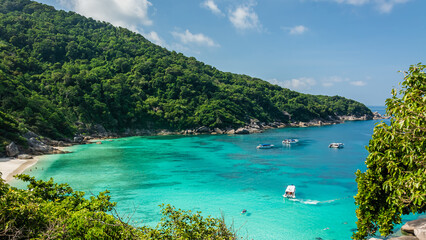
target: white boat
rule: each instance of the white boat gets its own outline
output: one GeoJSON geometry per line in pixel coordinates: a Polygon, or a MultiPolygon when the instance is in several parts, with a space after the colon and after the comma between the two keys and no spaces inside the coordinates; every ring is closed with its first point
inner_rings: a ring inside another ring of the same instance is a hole
{"type": "Polygon", "coordinates": [[[300,140],[296,139],[285,139],[281,142],[284,144],[293,144],[298,142],[300,140]]]}
{"type": "Polygon", "coordinates": [[[283,197],[288,198],[295,198],[296,196],[295,197],[296,187],[293,185],[288,185],[283,196],[283,197]]]}
{"type": "Polygon", "coordinates": [[[343,148],[344,146],[344,144],[342,143],[330,143],[329,146],[329,148],[343,148]]]}
{"type": "Polygon", "coordinates": [[[275,146],[272,144],[260,144],[255,148],[260,149],[269,149],[275,146]]]}

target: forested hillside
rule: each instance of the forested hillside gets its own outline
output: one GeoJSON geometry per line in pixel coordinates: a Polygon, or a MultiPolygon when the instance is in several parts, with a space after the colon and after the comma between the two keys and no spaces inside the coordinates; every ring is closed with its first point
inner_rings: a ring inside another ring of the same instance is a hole
{"type": "Polygon", "coordinates": [[[292,121],[308,121],[314,119],[330,120],[340,115],[372,116],[371,111],[362,104],[342,97],[316,96],[298,93],[249,76],[222,72],[193,58],[166,49],[153,44],[140,35],[123,28],[115,27],[110,24],[83,17],[75,13],[56,10],[52,7],[27,0],[0,0],[0,116],[2,145],[12,140],[19,141],[19,133],[29,130],[41,135],[57,139],[73,136],[76,132],[78,123],[100,124],[110,131],[119,132],[125,129],[156,129],[160,128],[178,130],[202,126],[223,128],[228,127],[237,127],[249,123],[251,118],[264,122],[289,122],[289,115],[292,121]]]}

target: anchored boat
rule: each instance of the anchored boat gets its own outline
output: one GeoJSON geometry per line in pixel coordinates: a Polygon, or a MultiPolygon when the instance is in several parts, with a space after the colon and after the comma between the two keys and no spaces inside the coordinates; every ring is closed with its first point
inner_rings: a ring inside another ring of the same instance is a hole
{"type": "Polygon", "coordinates": [[[260,144],[255,148],[260,149],[269,149],[275,146],[272,144],[260,144]]]}
{"type": "Polygon", "coordinates": [[[284,144],[294,144],[298,142],[300,140],[296,139],[285,139],[281,142],[284,144]]]}
{"type": "Polygon", "coordinates": [[[344,144],[342,143],[330,143],[329,146],[329,148],[343,148],[344,146],[344,144]]]}

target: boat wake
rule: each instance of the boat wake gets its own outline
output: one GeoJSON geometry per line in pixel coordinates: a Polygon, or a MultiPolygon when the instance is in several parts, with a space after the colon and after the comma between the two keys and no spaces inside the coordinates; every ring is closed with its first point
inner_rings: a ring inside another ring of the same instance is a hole
{"type": "Polygon", "coordinates": [[[322,204],[331,203],[336,201],[340,199],[327,200],[323,201],[322,201],[306,199],[289,199],[290,201],[299,202],[303,204],[311,205],[315,205],[322,204]]]}

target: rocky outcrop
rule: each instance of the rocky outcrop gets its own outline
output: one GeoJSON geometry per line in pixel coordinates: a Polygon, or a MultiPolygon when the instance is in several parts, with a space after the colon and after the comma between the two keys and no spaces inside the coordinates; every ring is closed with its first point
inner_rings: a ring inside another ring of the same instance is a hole
{"type": "Polygon", "coordinates": [[[25,137],[27,139],[34,138],[38,138],[39,136],[33,132],[31,131],[29,131],[22,136],[25,137]]]}
{"type": "Polygon", "coordinates": [[[426,240],[426,227],[422,227],[424,228],[416,228],[414,231],[414,235],[420,240],[426,240]]]}
{"type": "MultiPolygon", "coordinates": [[[[390,240],[426,240],[426,218],[422,218],[422,219],[413,220],[406,223],[401,227],[401,232],[404,236],[392,237],[388,239],[390,240]]],[[[375,238],[371,238],[368,240],[379,240],[381,239],[375,238]]]]}
{"type": "Polygon", "coordinates": [[[27,140],[28,144],[29,145],[31,150],[36,153],[40,154],[44,154],[52,152],[54,149],[53,147],[48,145],[43,142],[40,141],[33,137],[31,137],[31,138],[27,140]]]}
{"type": "Polygon", "coordinates": [[[426,218],[421,218],[423,219],[419,219],[411,221],[408,222],[401,227],[401,231],[406,234],[410,235],[414,235],[417,239],[422,240],[426,240],[426,218]]]}
{"type": "Polygon", "coordinates": [[[209,133],[210,131],[210,129],[208,127],[204,126],[198,128],[194,131],[197,133],[209,133]]]}
{"type": "Polygon", "coordinates": [[[215,128],[214,131],[216,134],[223,134],[224,132],[224,131],[218,128],[215,128]]]}
{"type": "Polygon", "coordinates": [[[384,119],[388,119],[391,117],[387,116],[383,115],[383,117],[380,113],[376,112],[373,112],[373,119],[375,120],[384,119]]]}
{"type": "Polygon", "coordinates": [[[16,157],[19,159],[33,159],[33,157],[31,155],[27,154],[21,154],[16,157]]]}
{"type": "Polygon", "coordinates": [[[17,145],[13,142],[10,143],[10,144],[6,146],[6,152],[7,156],[12,157],[14,157],[18,155],[19,153],[19,149],[17,145]]]}
{"type": "MultiPolygon", "coordinates": [[[[388,240],[419,240],[417,237],[413,236],[401,236],[399,237],[391,238],[388,240]]],[[[376,239],[379,240],[381,239],[376,239]]]]}
{"type": "Polygon", "coordinates": [[[339,116],[339,119],[343,121],[350,121],[367,120],[371,120],[374,118],[370,115],[366,115],[366,114],[362,116],[349,115],[348,117],[347,115],[339,116]]]}
{"type": "Polygon", "coordinates": [[[250,133],[248,129],[244,128],[237,128],[239,129],[235,130],[235,134],[249,134],[250,133]]]}
{"type": "Polygon", "coordinates": [[[82,136],[75,136],[73,140],[74,143],[82,143],[84,139],[84,137],[82,136]]]}

